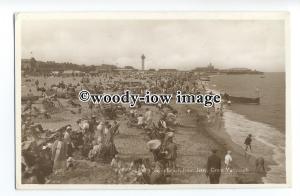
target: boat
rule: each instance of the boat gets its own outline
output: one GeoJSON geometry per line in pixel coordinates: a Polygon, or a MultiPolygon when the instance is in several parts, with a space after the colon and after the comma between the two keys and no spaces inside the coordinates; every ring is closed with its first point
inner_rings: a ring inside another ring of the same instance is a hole
{"type": "Polygon", "coordinates": [[[249,97],[242,97],[232,96],[225,93],[226,94],[222,94],[222,99],[229,101],[232,103],[248,104],[260,104],[260,97],[251,98],[249,97]]]}
{"type": "Polygon", "coordinates": [[[260,98],[258,97],[256,98],[242,97],[229,96],[229,101],[230,99],[231,103],[237,103],[252,104],[260,104],[260,98]]]}

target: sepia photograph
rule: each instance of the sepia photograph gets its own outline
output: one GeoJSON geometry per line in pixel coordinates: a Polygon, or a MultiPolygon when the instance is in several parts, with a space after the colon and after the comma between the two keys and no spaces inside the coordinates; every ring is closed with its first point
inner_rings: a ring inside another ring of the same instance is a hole
{"type": "Polygon", "coordinates": [[[123,12],[98,13],[15,13],[15,103],[16,189],[109,188],[188,188],[193,187],[206,188],[229,187],[241,188],[248,187],[287,187],[290,183],[290,169],[289,142],[290,138],[288,93],[289,61],[288,14],[284,12],[262,12],[258,13],[234,12],[184,12],[123,12]]]}

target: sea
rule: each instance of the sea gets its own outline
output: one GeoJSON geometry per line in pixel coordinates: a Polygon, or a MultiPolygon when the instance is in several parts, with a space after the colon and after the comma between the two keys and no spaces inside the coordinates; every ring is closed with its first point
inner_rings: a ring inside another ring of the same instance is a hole
{"type": "Polygon", "coordinates": [[[286,94],[285,79],[285,73],[266,73],[263,75],[218,75],[211,77],[209,87],[223,93],[225,92],[233,96],[246,97],[255,97],[260,96],[260,105],[233,104],[225,108],[223,118],[226,132],[230,135],[233,141],[237,144],[243,146],[245,138],[249,134],[253,134],[253,139],[252,146],[253,150],[252,154],[257,157],[263,157],[268,163],[269,170],[263,180],[264,183],[276,183],[274,184],[286,183],[286,150],[285,146],[286,136],[286,103],[285,99],[286,94]]]}

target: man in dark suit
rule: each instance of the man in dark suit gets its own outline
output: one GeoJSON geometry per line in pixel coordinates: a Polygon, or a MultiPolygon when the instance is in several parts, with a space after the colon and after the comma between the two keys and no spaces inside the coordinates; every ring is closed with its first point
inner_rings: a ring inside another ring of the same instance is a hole
{"type": "Polygon", "coordinates": [[[209,177],[210,183],[211,184],[219,184],[219,181],[221,173],[221,160],[217,155],[217,150],[215,149],[212,150],[212,155],[209,156],[207,161],[206,176],[209,177]]]}

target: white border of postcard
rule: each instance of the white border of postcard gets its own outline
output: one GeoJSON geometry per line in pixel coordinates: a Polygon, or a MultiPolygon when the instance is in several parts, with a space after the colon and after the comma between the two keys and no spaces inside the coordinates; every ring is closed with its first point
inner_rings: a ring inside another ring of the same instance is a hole
{"type": "Polygon", "coordinates": [[[21,180],[21,100],[21,26],[23,20],[50,20],[54,19],[58,20],[67,19],[79,19],[120,20],[118,19],[127,20],[147,20],[186,19],[220,20],[283,20],[285,23],[285,60],[286,64],[285,68],[286,74],[286,98],[289,98],[291,88],[290,81],[290,39],[289,35],[290,31],[289,20],[289,12],[61,12],[45,12],[27,13],[23,12],[15,14],[15,120],[16,166],[16,188],[19,189],[81,189],[186,189],[209,188],[259,188],[282,187],[291,187],[291,138],[290,105],[288,100],[286,100],[286,184],[219,184],[215,185],[211,184],[181,184],[159,185],[151,185],[97,184],[22,184],[21,180]]]}

